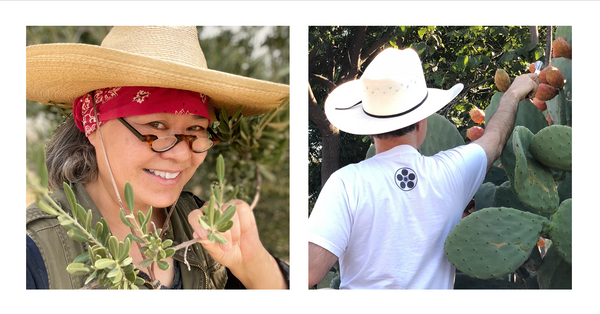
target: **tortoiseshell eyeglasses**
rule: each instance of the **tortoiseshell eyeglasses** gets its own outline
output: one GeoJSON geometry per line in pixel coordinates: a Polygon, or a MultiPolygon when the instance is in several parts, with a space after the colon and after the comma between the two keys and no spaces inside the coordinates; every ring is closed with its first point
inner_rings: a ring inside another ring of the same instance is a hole
{"type": "Polygon", "coordinates": [[[122,123],[139,139],[143,142],[147,142],[152,150],[155,152],[165,152],[173,148],[180,142],[186,140],[191,150],[195,153],[201,153],[205,152],[212,147],[220,142],[220,141],[213,131],[209,128],[207,128],[209,134],[212,138],[199,137],[194,135],[176,134],[172,136],[165,136],[159,137],[155,135],[147,134],[149,135],[143,135],[140,133],[122,118],[116,118],[122,123]]]}

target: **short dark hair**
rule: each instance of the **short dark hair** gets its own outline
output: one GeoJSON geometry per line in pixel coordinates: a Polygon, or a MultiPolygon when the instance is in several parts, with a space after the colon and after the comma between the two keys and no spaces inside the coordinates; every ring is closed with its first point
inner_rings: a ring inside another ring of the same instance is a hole
{"type": "Polygon", "coordinates": [[[379,134],[371,135],[373,137],[379,139],[386,139],[403,136],[415,130],[418,123],[414,123],[414,124],[407,126],[403,128],[388,132],[379,134]]]}

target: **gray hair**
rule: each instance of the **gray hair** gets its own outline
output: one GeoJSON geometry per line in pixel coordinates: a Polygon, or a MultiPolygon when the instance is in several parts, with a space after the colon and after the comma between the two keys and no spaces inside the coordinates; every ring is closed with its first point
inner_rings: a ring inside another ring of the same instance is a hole
{"type": "Polygon", "coordinates": [[[53,191],[63,186],[63,182],[71,183],[79,183],[86,184],[96,179],[98,172],[97,160],[94,146],[89,141],[83,132],[78,129],[75,123],[72,115],[66,118],[64,123],[57,128],[47,144],[46,151],[46,162],[48,170],[49,189],[53,191]]]}

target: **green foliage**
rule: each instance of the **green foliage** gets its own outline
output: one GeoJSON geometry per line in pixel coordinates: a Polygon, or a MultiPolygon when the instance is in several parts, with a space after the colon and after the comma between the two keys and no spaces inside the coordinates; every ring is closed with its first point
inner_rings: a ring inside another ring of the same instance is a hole
{"type": "Polygon", "coordinates": [[[208,154],[203,166],[198,168],[195,175],[185,187],[199,196],[212,189],[210,182],[218,181],[214,173],[206,171],[207,167],[213,167],[217,164],[213,154],[221,154],[229,165],[225,174],[226,182],[236,182],[238,190],[234,192],[234,187],[225,182],[222,186],[223,191],[236,194],[238,198],[250,204],[255,204],[253,212],[257,221],[257,227],[261,236],[261,241],[267,250],[285,261],[289,255],[289,100],[285,100],[282,105],[260,116],[243,117],[240,109],[233,113],[229,113],[224,109],[215,114],[219,120],[214,122],[212,126],[222,143],[210,149],[213,153],[208,154]],[[260,194],[260,202],[256,202],[260,194]]]}
{"type": "Polygon", "coordinates": [[[233,221],[230,220],[235,214],[237,207],[236,205],[231,205],[221,214],[221,209],[224,203],[235,197],[236,191],[234,194],[229,200],[224,200],[224,192],[225,180],[224,175],[225,169],[223,155],[219,155],[217,162],[217,173],[218,183],[212,186],[211,187],[212,196],[211,197],[208,206],[204,208],[204,215],[198,218],[199,223],[202,228],[208,231],[207,239],[214,243],[226,244],[227,240],[220,233],[228,231],[233,225],[233,221]]]}

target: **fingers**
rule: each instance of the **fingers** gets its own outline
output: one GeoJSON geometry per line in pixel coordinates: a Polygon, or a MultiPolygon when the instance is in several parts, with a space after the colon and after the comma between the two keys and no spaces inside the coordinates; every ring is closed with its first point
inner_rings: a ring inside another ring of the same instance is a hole
{"type": "Polygon", "coordinates": [[[198,218],[204,215],[202,211],[203,210],[197,209],[195,210],[194,210],[188,214],[188,221],[189,223],[192,227],[194,231],[195,235],[195,237],[200,237],[204,239],[206,239],[208,232],[200,226],[200,223],[198,222],[198,218]]]}
{"type": "Polygon", "coordinates": [[[529,99],[533,99],[535,96],[536,95],[538,86],[540,82],[539,81],[539,75],[537,74],[532,73],[528,75],[528,76],[530,80],[529,82],[532,89],[531,90],[528,94],[527,97],[529,99]]]}
{"type": "Polygon", "coordinates": [[[535,97],[535,96],[539,82],[538,74],[532,73],[527,73],[529,74],[524,74],[515,78],[513,82],[510,87],[518,96],[521,100],[526,98],[529,99],[535,97]]]}
{"type": "MultiPolygon", "coordinates": [[[[231,201],[229,202],[224,204],[221,210],[224,211],[231,206],[236,206],[236,212],[232,218],[231,219],[234,223],[232,228],[228,231],[229,235],[231,238],[231,242],[236,243],[240,242],[239,241],[241,232],[239,227],[240,223],[239,214],[238,215],[240,206],[235,202],[231,201]]],[[[229,238],[228,241],[230,241],[229,238]]]]}
{"type": "MultiPolygon", "coordinates": [[[[236,215],[235,215],[239,224],[239,228],[237,231],[239,232],[238,237],[243,233],[245,233],[254,228],[256,224],[254,216],[249,206],[246,202],[237,199],[230,201],[232,204],[237,206],[236,215]]],[[[234,227],[236,222],[234,221],[234,227]]]]}
{"type": "MultiPolygon", "coordinates": [[[[215,257],[212,251],[221,250],[226,252],[231,249],[233,240],[230,231],[223,233],[219,233],[227,240],[227,244],[221,244],[217,242],[214,243],[207,239],[209,231],[201,227],[199,221],[199,217],[205,216],[203,210],[205,206],[208,206],[208,202],[200,209],[194,210],[188,214],[188,221],[192,227],[194,231],[194,238],[200,238],[203,240],[199,241],[209,252],[211,256],[215,257]]],[[[234,225],[235,227],[235,220],[234,225]]]]}
{"type": "MultiPolygon", "coordinates": [[[[254,216],[249,206],[246,202],[239,200],[232,200],[229,202],[222,205],[221,210],[222,213],[231,206],[236,206],[236,212],[231,219],[233,222],[233,227],[225,233],[219,233],[227,239],[227,244],[221,244],[215,243],[214,245],[219,245],[223,251],[229,251],[233,245],[235,245],[239,243],[243,233],[247,232],[256,226],[254,216]]],[[[203,239],[201,243],[205,244],[212,243],[207,240],[208,231],[202,228],[197,220],[204,215],[204,208],[210,203],[206,202],[202,208],[192,211],[188,216],[188,220],[194,231],[197,236],[203,239]]]]}

